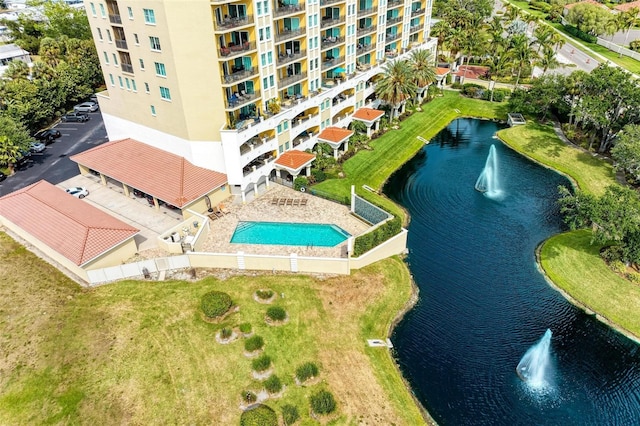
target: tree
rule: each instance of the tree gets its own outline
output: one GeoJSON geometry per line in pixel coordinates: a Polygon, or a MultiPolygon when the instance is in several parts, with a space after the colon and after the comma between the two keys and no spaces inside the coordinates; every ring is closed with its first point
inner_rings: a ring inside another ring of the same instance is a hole
{"type": "Polygon", "coordinates": [[[543,76],[548,69],[554,69],[561,65],[556,58],[556,53],[551,47],[545,46],[543,50],[542,54],[538,59],[536,63],[539,66],[543,69],[543,76]]]}
{"type": "Polygon", "coordinates": [[[417,88],[418,103],[422,102],[424,92],[427,88],[430,85],[436,81],[436,74],[434,70],[434,61],[429,51],[424,49],[412,50],[409,62],[417,88]]]}
{"type": "Polygon", "coordinates": [[[64,37],[88,40],[92,39],[91,31],[87,16],[83,8],[74,8],[65,3],[60,1],[36,0],[32,0],[33,5],[41,7],[45,16],[47,19],[42,21],[37,24],[43,34],[49,37],[58,39],[64,37]]]}
{"type": "Polygon", "coordinates": [[[498,77],[503,75],[509,70],[511,66],[510,57],[503,52],[497,52],[492,55],[491,54],[485,64],[488,68],[488,75],[491,81],[490,88],[491,92],[490,97],[490,101],[493,102],[493,98],[495,83],[498,77]]]}
{"type": "Polygon", "coordinates": [[[623,128],[616,139],[615,144],[611,150],[611,155],[614,161],[614,166],[618,171],[622,171],[632,178],[636,182],[640,181],[640,126],[635,124],[629,124],[623,128]]]}
{"type": "MultiPolygon", "coordinates": [[[[636,25],[640,11],[638,8],[634,7],[624,12],[619,14],[617,18],[618,20],[618,27],[622,30],[626,30],[624,45],[627,46],[628,44],[628,39],[631,29],[636,25]]],[[[620,53],[620,57],[623,55],[620,53]]]]}
{"type": "Polygon", "coordinates": [[[456,60],[458,55],[466,41],[466,33],[461,29],[454,28],[450,32],[446,40],[445,41],[445,45],[450,55],[450,58],[453,63],[456,60]]]}
{"type": "Polygon", "coordinates": [[[517,76],[514,87],[517,88],[521,75],[522,71],[525,66],[529,68],[532,62],[536,57],[536,53],[533,47],[534,43],[529,40],[526,34],[516,34],[510,38],[510,48],[509,55],[511,56],[513,65],[517,67],[517,76]]]}
{"type": "Polygon", "coordinates": [[[467,35],[463,42],[462,47],[466,57],[466,65],[463,77],[461,82],[464,82],[469,64],[470,58],[475,55],[482,55],[485,50],[485,45],[483,37],[477,29],[473,28],[466,31],[467,35]]]}
{"type": "Polygon", "coordinates": [[[444,21],[439,21],[434,24],[431,28],[430,34],[438,39],[436,50],[436,61],[439,61],[440,57],[438,53],[443,47],[444,42],[448,38],[451,31],[451,27],[444,21]]]}
{"type": "Polygon", "coordinates": [[[407,60],[396,60],[384,65],[384,75],[379,81],[376,86],[375,91],[379,98],[392,106],[391,118],[397,118],[399,111],[407,100],[412,98],[416,95],[417,87],[411,71],[411,67],[407,60]]]}
{"type": "Polygon", "coordinates": [[[518,95],[514,96],[510,99],[510,106],[516,110],[527,113],[539,115],[543,122],[550,110],[555,107],[563,101],[564,90],[565,86],[564,77],[560,75],[547,75],[534,80],[528,90],[518,91],[518,95]]]}
{"type": "Polygon", "coordinates": [[[62,55],[62,48],[59,42],[55,39],[48,37],[44,37],[40,42],[39,54],[41,58],[44,63],[51,67],[57,66],[62,55]]]}
{"type": "Polygon", "coordinates": [[[534,31],[534,35],[536,42],[538,46],[537,50],[538,54],[542,48],[551,44],[551,40],[552,36],[555,32],[553,28],[547,25],[537,26],[534,31]]]}
{"type": "Polygon", "coordinates": [[[29,151],[30,138],[28,132],[18,123],[9,117],[0,115],[0,163],[8,166],[11,174],[13,174],[15,165],[24,155],[24,153],[29,151]]]}
{"type": "Polygon", "coordinates": [[[28,14],[19,14],[17,20],[0,19],[1,24],[7,27],[12,41],[23,49],[31,53],[35,53],[39,51],[39,42],[43,35],[41,30],[36,21],[31,19],[28,14]]]}
{"type": "Polygon", "coordinates": [[[29,78],[30,71],[28,65],[24,62],[18,59],[13,59],[9,64],[3,75],[4,78],[12,80],[17,80],[21,79],[25,80],[29,78]]]}
{"type": "Polygon", "coordinates": [[[567,16],[567,20],[583,32],[597,36],[605,33],[608,20],[614,19],[614,15],[606,9],[605,9],[600,6],[585,2],[584,3],[580,3],[571,8],[567,16]]]}

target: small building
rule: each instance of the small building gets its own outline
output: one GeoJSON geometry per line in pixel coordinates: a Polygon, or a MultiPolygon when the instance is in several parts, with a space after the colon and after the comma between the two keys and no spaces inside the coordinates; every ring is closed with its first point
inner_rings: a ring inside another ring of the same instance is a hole
{"type": "Polygon", "coordinates": [[[139,230],[102,211],[83,200],[78,199],[46,181],[42,180],[38,182],[0,198],[0,224],[26,241],[40,251],[55,264],[61,265],[82,279],[88,281],[87,270],[120,265],[138,251],[134,237],[139,230]]]}
{"type": "Polygon", "coordinates": [[[13,60],[19,60],[29,65],[31,62],[30,54],[25,50],[14,44],[8,44],[4,45],[0,45],[0,76],[3,74],[9,65],[13,60]]]}
{"type": "Polygon", "coordinates": [[[334,157],[337,161],[339,154],[339,149],[342,145],[344,153],[348,150],[348,141],[350,137],[354,134],[354,131],[347,129],[332,126],[324,129],[318,136],[318,142],[323,143],[329,144],[334,151],[334,157]]]}

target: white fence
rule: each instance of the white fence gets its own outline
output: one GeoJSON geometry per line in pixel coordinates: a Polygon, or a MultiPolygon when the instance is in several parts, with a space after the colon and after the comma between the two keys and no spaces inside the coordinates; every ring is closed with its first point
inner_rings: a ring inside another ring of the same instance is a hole
{"type": "Polygon", "coordinates": [[[89,284],[92,285],[129,278],[143,278],[146,274],[156,274],[162,271],[167,271],[187,268],[191,266],[187,255],[178,255],[180,256],[165,257],[147,260],[110,267],[86,271],[89,280],[89,284]]]}
{"type": "Polygon", "coordinates": [[[640,60],[640,53],[631,50],[610,41],[605,40],[601,38],[597,38],[597,44],[603,46],[612,51],[637,60],[640,60]]]}

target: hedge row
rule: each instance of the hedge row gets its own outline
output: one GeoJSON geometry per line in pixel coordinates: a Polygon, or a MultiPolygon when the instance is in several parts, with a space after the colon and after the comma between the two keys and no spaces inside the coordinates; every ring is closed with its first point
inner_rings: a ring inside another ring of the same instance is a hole
{"type": "Polygon", "coordinates": [[[401,232],[402,223],[400,217],[394,216],[393,218],[371,232],[360,236],[355,239],[354,244],[353,255],[357,257],[365,253],[401,232]]]}
{"type": "Polygon", "coordinates": [[[597,37],[594,36],[590,34],[584,32],[573,26],[569,25],[564,25],[564,29],[573,36],[590,43],[597,43],[597,37]]]}

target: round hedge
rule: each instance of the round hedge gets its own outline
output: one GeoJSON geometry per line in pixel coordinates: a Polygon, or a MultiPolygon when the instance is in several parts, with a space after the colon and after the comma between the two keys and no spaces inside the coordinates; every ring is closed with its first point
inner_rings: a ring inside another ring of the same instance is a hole
{"type": "Polygon", "coordinates": [[[272,321],[284,321],[286,318],[286,311],[281,307],[277,306],[273,306],[269,308],[268,307],[266,314],[272,321]]]}
{"type": "Polygon", "coordinates": [[[289,404],[282,405],[282,410],[283,418],[285,425],[291,425],[295,423],[300,417],[297,407],[289,404]]]}
{"type": "Polygon", "coordinates": [[[271,375],[264,383],[265,388],[270,394],[274,394],[277,393],[281,391],[283,386],[281,381],[278,376],[274,375],[271,375]]]}
{"type": "Polygon", "coordinates": [[[252,367],[254,371],[261,372],[266,371],[271,365],[271,359],[268,355],[264,354],[259,357],[253,360],[252,363],[252,367]]]}
{"type": "Polygon", "coordinates": [[[257,297],[263,300],[267,300],[274,296],[274,292],[271,290],[257,290],[256,293],[257,297]]]}
{"type": "Polygon", "coordinates": [[[278,420],[277,415],[273,409],[266,405],[260,404],[254,408],[243,412],[240,419],[240,426],[278,426],[278,420]]]}
{"type": "Polygon", "coordinates": [[[325,390],[321,390],[314,394],[310,397],[311,407],[314,413],[319,414],[328,414],[333,412],[336,408],[336,403],[334,398],[332,394],[325,390]]]}
{"type": "Polygon", "coordinates": [[[228,312],[232,305],[231,297],[227,293],[216,291],[212,291],[203,295],[201,301],[201,308],[204,314],[209,318],[216,318],[221,316],[228,312]]]}
{"type": "Polygon", "coordinates": [[[251,332],[252,330],[252,325],[249,323],[243,323],[239,325],[239,329],[241,332],[246,334],[251,332]]]}
{"type": "Polygon", "coordinates": [[[243,401],[250,404],[253,403],[257,401],[257,396],[254,392],[246,390],[241,392],[241,394],[243,401]]]}
{"type": "Polygon", "coordinates": [[[261,349],[264,345],[264,341],[262,337],[260,336],[252,336],[245,341],[245,350],[248,352],[253,352],[261,349]]]}
{"type": "Polygon", "coordinates": [[[318,369],[317,365],[311,362],[307,362],[299,366],[296,370],[296,376],[299,381],[303,382],[309,379],[318,375],[318,369]]]}
{"type": "Polygon", "coordinates": [[[233,331],[232,329],[228,327],[225,327],[221,329],[220,333],[220,337],[223,339],[227,339],[231,337],[233,333],[233,331]]]}

